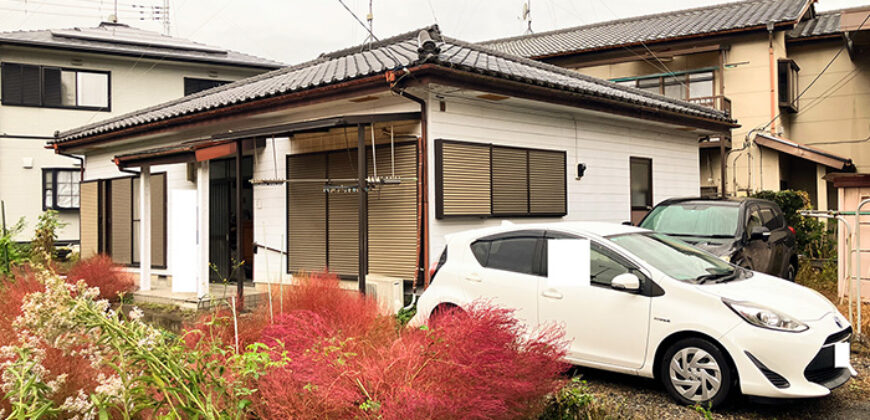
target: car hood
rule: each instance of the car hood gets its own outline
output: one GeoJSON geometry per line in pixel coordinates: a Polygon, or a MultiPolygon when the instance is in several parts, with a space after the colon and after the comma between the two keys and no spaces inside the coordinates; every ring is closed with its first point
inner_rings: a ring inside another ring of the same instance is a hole
{"type": "Polygon", "coordinates": [[[728,255],[733,251],[735,244],[738,240],[735,238],[722,238],[700,237],[676,236],[675,237],[695,247],[703,250],[720,257],[728,255]]]}
{"type": "Polygon", "coordinates": [[[820,319],[830,312],[838,312],[835,306],[826,298],[816,291],[789,281],[756,272],[748,279],[722,283],[698,285],[699,290],[732,300],[752,302],[783,313],[802,321],[812,321],[820,319]]]}

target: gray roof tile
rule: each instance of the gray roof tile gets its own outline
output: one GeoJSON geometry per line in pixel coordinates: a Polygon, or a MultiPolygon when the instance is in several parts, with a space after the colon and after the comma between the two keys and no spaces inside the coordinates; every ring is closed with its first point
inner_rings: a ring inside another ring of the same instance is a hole
{"type": "MultiPolygon", "coordinates": [[[[322,55],[315,60],[241,80],[158,105],[61,133],[55,142],[59,143],[145,124],[303,90],[377,74],[425,62],[417,52],[417,30],[375,43],[370,50],[357,47],[322,55]]],[[[702,118],[730,123],[731,119],[723,113],[709,108],[623,86],[548,64],[508,54],[482,46],[441,36],[436,25],[428,29],[438,43],[440,50],[436,58],[426,61],[437,65],[567,91],[605,98],[629,104],[673,111],[691,117],[702,118]]]]}
{"type": "Polygon", "coordinates": [[[821,13],[814,19],[804,21],[797,25],[793,30],[788,33],[788,38],[795,39],[828,35],[840,33],[840,22],[841,10],[827,12],[821,13]]]}
{"type": "Polygon", "coordinates": [[[78,28],[54,30],[37,30],[0,32],[0,45],[9,44],[74,50],[119,55],[154,58],[178,61],[190,61],[270,69],[282,67],[283,63],[238,52],[215,47],[175,37],[171,37],[121,24],[103,22],[96,28],[78,28]]]}
{"type": "Polygon", "coordinates": [[[722,31],[762,26],[772,21],[776,23],[797,21],[811,0],[749,0],[743,1],[611,21],[553,31],[487,41],[482,44],[507,53],[527,57],[541,57],[630,45],[642,42],[648,43],[689,36],[698,36],[722,31]]]}

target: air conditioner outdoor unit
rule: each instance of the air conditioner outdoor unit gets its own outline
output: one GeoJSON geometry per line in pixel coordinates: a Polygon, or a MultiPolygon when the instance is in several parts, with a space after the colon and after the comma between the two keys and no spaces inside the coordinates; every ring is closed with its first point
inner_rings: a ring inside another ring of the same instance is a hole
{"type": "Polygon", "coordinates": [[[376,299],[382,311],[389,314],[396,314],[403,306],[404,297],[403,292],[403,280],[399,278],[386,276],[375,274],[370,274],[366,276],[366,294],[376,299]]]}

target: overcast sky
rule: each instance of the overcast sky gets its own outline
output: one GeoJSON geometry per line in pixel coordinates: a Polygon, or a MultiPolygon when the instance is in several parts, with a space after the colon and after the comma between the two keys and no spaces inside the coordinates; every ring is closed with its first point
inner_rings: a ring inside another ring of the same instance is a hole
{"type": "MultiPolygon", "coordinates": [[[[321,53],[332,51],[361,43],[366,38],[366,32],[336,0],[171,0],[172,35],[273,59],[291,64],[314,58],[321,53]]],[[[469,41],[477,41],[524,34],[526,24],[520,18],[525,0],[374,0],[374,32],[380,38],[420,28],[437,22],[446,35],[469,41]]],[[[532,29],[537,32],[621,18],[708,5],[729,1],[713,0],[531,0],[532,29]]],[[[0,0],[0,31],[88,26],[95,26],[111,14],[114,2],[110,0],[0,0]]],[[[133,16],[141,14],[142,6],[163,6],[163,0],[118,0],[120,21],[141,28],[162,31],[161,22],[139,20],[133,16]]],[[[870,0],[820,0],[816,7],[820,11],[870,4],[870,0]]],[[[363,21],[368,11],[368,0],[343,0],[363,21]]]]}

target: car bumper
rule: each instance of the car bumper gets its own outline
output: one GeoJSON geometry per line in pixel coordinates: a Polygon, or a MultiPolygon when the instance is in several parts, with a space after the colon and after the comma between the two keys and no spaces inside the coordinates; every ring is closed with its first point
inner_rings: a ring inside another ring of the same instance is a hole
{"type": "Polygon", "coordinates": [[[756,327],[745,322],[721,338],[737,368],[741,392],[747,395],[772,398],[809,398],[826,396],[833,389],[846,383],[855,373],[848,361],[848,357],[838,365],[835,354],[837,347],[848,347],[852,330],[839,314],[829,313],[819,320],[807,323],[809,330],[799,333],[779,332],[756,327]],[[840,327],[835,320],[840,320],[840,327]]]}

